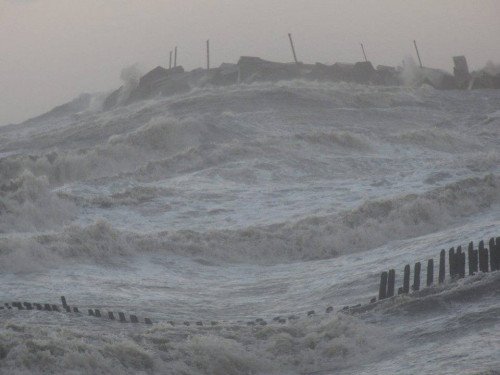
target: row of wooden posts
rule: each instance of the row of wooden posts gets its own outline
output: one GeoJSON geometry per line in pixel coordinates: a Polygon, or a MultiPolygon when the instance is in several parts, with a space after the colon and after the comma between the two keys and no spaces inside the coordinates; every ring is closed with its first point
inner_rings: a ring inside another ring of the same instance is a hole
{"type": "MultiPolygon", "coordinates": [[[[60,312],[59,306],[55,304],[50,304],[46,303],[44,304],[38,303],[22,302],[13,302],[10,304],[5,302],[4,306],[0,306],[0,309],[9,309],[16,308],[19,310],[42,310],[47,311],[60,312]]],[[[127,320],[125,314],[122,312],[118,312],[118,320],[122,323],[126,323],[130,321],[132,323],[140,323],[139,318],[135,315],[130,314],[129,320],[127,320]]],[[[72,307],[68,305],[64,296],[61,295],[62,309],[69,313],[80,313],[78,307],[72,307]]],[[[88,315],[96,317],[102,317],[101,311],[98,309],[88,309],[88,315]]],[[[116,320],[114,312],[108,311],[107,315],[110,320],[116,320]]],[[[152,324],[151,318],[145,318],[144,321],[145,324],[152,324]]]]}
{"type": "MultiPolygon", "coordinates": [[[[485,248],[483,240],[479,242],[478,249],[474,249],[473,241],[469,243],[467,254],[468,256],[468,271],[469,275],[475,275],[478,271],[483,272],[495,271],[500,270],[500,237],[489,239],[489,248],[485,248]]],[[[449,249],[448,254],[449,274],[452,281],[466,276],[466,253],[462,251],[462,247],[458,246],[456,249],[453,247],[449,249]]],[[[381,300],[395,296],[395,269],[387,271],[381,273],[378,299],[381,300]]],[[[406,294],[410,293],[410,265],[408,264],[404,267],[403,286],[398,288],[398,294],[406,294]]],[[[443,248],[440,253],[438,283],[440,284],[444,283],[446,275],[446,252],[443,248]]],[[[421,263],[417,262],[414,266],[414,277],[413,284],[411,288],[414,291],[419,291],[421,286],[421,263]]],[[[426,283],[427,287],[431,286],[434,282],[434,259],[428,259],[427,264],[427,274],[426,283]]]]}

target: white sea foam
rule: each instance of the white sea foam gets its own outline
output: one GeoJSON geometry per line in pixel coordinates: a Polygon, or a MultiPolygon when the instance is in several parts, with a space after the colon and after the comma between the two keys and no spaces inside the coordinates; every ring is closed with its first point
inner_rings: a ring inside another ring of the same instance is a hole
{"type": "MultiPolygon", "coordinates": [[[[498,342],[498,292],[496,276],[476,275],[471,282],[447,283],[411,297],[399,297],[355,317],[323,313],[327,305],[338,311],[346,304],[365,302],[377,294],[380,271],[395,267],[399,284],[402,266],[436,256],[438,250],[497,235],[500,186],[498,113],[499,93],[492,91],[440,91],[427,87],[373,87],[342,83],[296,81],[246,84],[227,87],[199,87],[183,94],[151,99],[103,111],[101,96],[86,96],[28,123],[0,128],[0,301],[54,302],[64,293],[75,307],[127,312],[152,317],[155,326],[132,325],[73,314],[0,309],[0,367],[8,373],[156,373],[191,374],[388,373],[475,372],[495,369],[493,349],[498,342]],[[274,315],[301,316],[282,325],[270,321],[274,315]],[[260,316],[268,320],[268,326],[246,326],[246,322],[260,316]],[[466,355],[470,362],[459,367],[450,359],[466,355]],[[180,321],[203,320],[205,326],[183,326],[180,321]],[[305,315],[310,309],[317,310],[312,318],[305,315]],[[216,327],[206,323],[209,319],[218,320],[216,327]]],[[[410,82],[420,72],[407,65],[410,82]]],[[[130,85],[137,84],[137,76],[131,75],[130,85]]]]}

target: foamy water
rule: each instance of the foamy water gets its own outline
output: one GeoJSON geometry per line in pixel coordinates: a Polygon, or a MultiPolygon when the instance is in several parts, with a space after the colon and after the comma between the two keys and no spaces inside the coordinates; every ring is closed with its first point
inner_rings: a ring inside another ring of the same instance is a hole
{"type": "Polygon", "coordinates": [[[439,250],[500,235],[500,93],[493,91],[436,91],[428,87],[417,89],[294,81],[191,90],[188,94],[145,101],[103,112],[95,109],[97,96],[88,110],[62,116],[46,116],[23,124],[0,128],[0,279],[0,301],[57,302],[62,294],[81,310],[123,311],[152,319],[154,326],[124,324],[83,315],[30,311],[0,310],[1,373],[29,373],[306,374],[413,373],[467,374],[494,373],[500,366],[499,274],[492,273],[432,288],[420,296],[398,298],[367,312],[351,316],[337,312],[347,305],[364,304],[377,294],[380,272],[395,267],[397,285],[401,284],[403,265],[437,257],[439,250]],[[246,324],[264,318],[266,326],[246,324]],[[277,316],[287,319],[286,325],[272,321],[277,316]]]}

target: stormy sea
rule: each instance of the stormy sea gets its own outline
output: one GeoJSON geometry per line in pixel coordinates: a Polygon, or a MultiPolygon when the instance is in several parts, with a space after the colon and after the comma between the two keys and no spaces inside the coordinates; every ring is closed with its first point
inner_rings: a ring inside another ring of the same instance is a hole
{"type": "Polygon", "coordinates": [[[83,95],[67,105],[20,124],[0,127],[0,374],[498,374],[500,367],[500,272],[481,272],[453,281],[437,282],[439,251],[482,241],[500,236],[500,90],[440,91],[425,85],[418,88],[293,80],[198,88],[180,94],[156,97],[102,110],[103,94],[83,95]],[[422,290],[370,304],[370,300],[378,296],[381,271],[396,269],[396,291],[403,282],[403,266],[422,262],[422,290]],[[427,259],[434,258],[434,284],[425,286],[427,259]],[[65,295],[69,313],[60,302],[65,295]]]}

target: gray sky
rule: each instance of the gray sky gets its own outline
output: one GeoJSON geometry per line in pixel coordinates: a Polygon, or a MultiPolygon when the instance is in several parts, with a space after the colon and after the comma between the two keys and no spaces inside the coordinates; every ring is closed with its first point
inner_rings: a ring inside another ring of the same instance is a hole
{"type": "Polygon", "coordinates": [[[489,61],[500,63],[500,0],[205,0],[0,0],[0,125],[23,121],[70,100],[84,92],[107,91],[121,86],[120,73],[122,68],[138,63],[144,73],[158,65],[168,66],[169,51],[178,45],[178,62],[188,70],[205,65],[205,40],[210,38],[212,66],[225,62],[236,62],[240,55],[253,55],[276,61],[292,61],[287,34],[292,32],[299,61],[315,63],[354,62],[362,59],[359,43],[364,43],[368,58],[375,64],[398,65],[405,56],[414,55],[412,39],[417,40],[424,65],[452,71],[452,56],[466,54],[471,70],[481,68],[489,61]]]}

